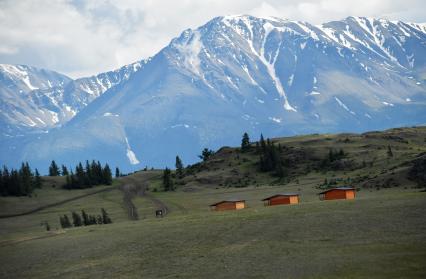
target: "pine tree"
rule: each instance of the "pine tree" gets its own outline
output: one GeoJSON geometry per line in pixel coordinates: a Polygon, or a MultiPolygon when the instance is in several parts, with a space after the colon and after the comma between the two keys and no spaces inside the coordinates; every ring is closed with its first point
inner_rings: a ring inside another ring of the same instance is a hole
{"type": "Polygon", "coordinates": [[[163,183],[164,191],[173,191],[174,189],[173,182],[171,176],[171,170],[166,167],[164,171],[163,172],[163,183]]]}
{"type": "Polygon", "coordinates": [[[207,161],[214,153],[214,151],[207,149],[209,148],[205,148],[202,150],[202,154],[198,156],[199,158],[203,160],[203,162],[207,161]]]}
{"type": "Polygon", "coordinates": [[[241,150],[242,152],[246,152],[246,151],[250,150],[250,144],[249,135],[246,133],[244,133],[242,139],[241,146],[241,150]]]}
{"type": "Polygon", "coordinates": [[[102,182],[107,185],[111,185],[112,183],[112,175],[111,170],[108,164],[105,164],[105,166],[102,173],[102,182]]]}
{"type": "Polygon", "coordinates": [[[102,217],[102,223],[104,224],[108,224],[112,223],[112,221],[108,215],[105,209],[103,208],[101,209],[102,217]]]}
{"type": "Polygon", "coordinates": [[[62,165],[61,169],[62,167],[62,176],[67,176],[69,173],[67,167],[64,165],[62,165]]]}
{"type": "Polygon", "coordinates": [[[59,176],[60,174],[60,172],[58,166],[54,160],[53,159],[49,168],[49,176],[59,176]]]}
{"type": "Polygon", "coordinates": [[[116,167],[115,174],[116,179],[117,178],[121,176],[120,173],[120,171],[118,167],[116,167]]]}
{"type": "Polygon", "coordinates": [[[266,151],[266,144],[264,139],[263,134],[261,134],[260,141],[260,143],[261,151],[264,152],[266,151]]]}
{"type": "Polygon", "coordinates": [[[86,226],[90,225],[90,222],[89,217],[85,211],[83,209],[82,211],[83,225],[86,226]]]}
{"type": "Polygon", "coordinates": [[[178,177],[178,178],[182,178],[183,176],[183,164],[179,156],[176,156],[176,160],[175,165],[176,169],[176,173],[178,177]]]}
{"type": "Polygon", "coordinates": [[[63,220],[65,227],[65,228],[69,228],[71,227],[71,223],[67,215],[65,215],[63,216],[63,220]]]}
{"type": "Polygon", "coordinates": [[[393,153],[390,145],[388,145],[388,148],[387,153],[388,157],[393,157],[393,153]]]}
{"type": "Polygon", "coordinates": [[[77,227],[82,226],[82,221],[80,215],[75,212],[72,212],[72,215],[74,227],[77,227]]]}
{"type": "Polygon", "coordinates": [[[41,176],[40,175],[38,169],[35,169],[35,171],[34,184],[35,188],[41,188],[42,184],[41,176]]]}

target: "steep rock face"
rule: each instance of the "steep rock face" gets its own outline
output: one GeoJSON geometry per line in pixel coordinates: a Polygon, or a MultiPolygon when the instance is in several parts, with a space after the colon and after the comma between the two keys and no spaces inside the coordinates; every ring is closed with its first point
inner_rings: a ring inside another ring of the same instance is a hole
{"type": "Polygon", "coordinates": [[[216,148],[223,145],[239,144],[241,133],[246,131],[257,137],[262,132],[267,136],[289,135],[299,133],[347,131],[359,131],[426,123],[426,89],[425,85],[426,29],[424,25],[365,18],[349,18],[316,26],[305,23],[272,18],[265,19],[248,16],[217,17],[196,30],[186,30],[125,81],[107,91],[86,107],[64,126],[28,141],[19,157],[41,165],[53,158],[69,164],[88,158],[103,159],[129,170],[135,165],[172,166],[176,154],[181,155],[186,163],[193,162],[202,147],[216,148]]]}

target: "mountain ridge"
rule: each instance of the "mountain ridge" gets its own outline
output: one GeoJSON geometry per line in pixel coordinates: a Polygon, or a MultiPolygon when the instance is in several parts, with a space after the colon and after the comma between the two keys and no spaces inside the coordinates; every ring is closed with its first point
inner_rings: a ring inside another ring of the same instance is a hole
{"type": "Polygon", "coordinates": [[[204,147],[216,148],[237,143],[238,137],[245,131],[255,135],[263,133],[271,137],[316,132],[362,131],[425,123],[426,90],[424,81],[426,60],[426,28],[422,25],[352,17],[319,25],[278,19],[269,20],[249,16],[215,17],[197,29],[185,30],[125,81],[107,90],[82,110],[61,128],[56,129],[23,147],[24,158],[41,162],[56,156],[66,162],[73,162],[79,156],[98,157],[129,168],[136,162],[157,166],[172,165],[176,154],[180,154],[187,163],[195,161],[198,150],[204,147]],[[40,150],[29,155],[34,148],[40,150]]]}

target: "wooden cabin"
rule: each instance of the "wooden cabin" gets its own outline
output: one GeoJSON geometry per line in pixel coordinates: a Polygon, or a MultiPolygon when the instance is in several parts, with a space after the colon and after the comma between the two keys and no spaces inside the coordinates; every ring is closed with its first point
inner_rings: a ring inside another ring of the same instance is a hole
{"type": "Polygon", "coordinates": [[[333,188],[320,193],[319,192],[320,198],[321,200],[325,200],[344,199],[354,199],[355,197],[355,189],[350,187],[340,187],[336,188],[333,188]]]}
{"type": "Polygon", "coordinates": [[[231,210],[235,210],[244,209],[245,207],[245,200],[242,200],[234,199],[232,200],[224,200],[210,205],[211,209],[215,211],[231,210]]]}
{"type": "Polygon", "coordinates": [[[295,204],[299,203],[299,194],[295,193],[280,193],[282,194],[277,194],[266,198],[261,201],[263,201],[265,206],[269,206],[285,204],[295,204]]]}

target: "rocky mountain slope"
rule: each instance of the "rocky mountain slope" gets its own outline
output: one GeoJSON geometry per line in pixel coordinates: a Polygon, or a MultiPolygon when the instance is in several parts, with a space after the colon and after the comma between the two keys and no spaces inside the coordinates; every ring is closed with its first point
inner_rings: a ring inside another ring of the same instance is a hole
{"type": "Polygon", "coordinates": [[[257,18],[250,16],[217,17],[195,30],[186,30],[127,79],[98,97],[62,127],[28,140],[20,147],[8,145],[9,150],[20,149],[17,161],[25,159],[41,165],[52,159],[69,164],[85,159],[95,158],[108,161],[129,170],[135,165],[172,166],[176,154],[181,155],[186,163],[194,162],[202,147],[216,148],[221,146],[238,144],[241,134],[246,131],[253,135],[265,134],[270,137],[303,133],[347,131],[360,131],[426,123],[426,25],[357,17],[352,17],[315,26],[308,23],[272,18],[257,18]]]}

